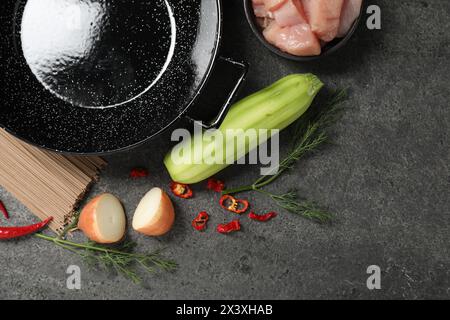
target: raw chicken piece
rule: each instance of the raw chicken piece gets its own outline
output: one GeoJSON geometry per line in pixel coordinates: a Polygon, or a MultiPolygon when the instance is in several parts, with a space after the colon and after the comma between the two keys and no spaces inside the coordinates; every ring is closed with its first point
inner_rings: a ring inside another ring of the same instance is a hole
{"type": "Polygon", "coordinates": [[[344,4],[344,0],[301,0],[308,20],[311,26],[312,31],[322,40],[328,42],[333,40],[337,36],[340,23],[341,12],[344,4]]]}
{"type": "Polygon", "coordinates": [[[277,10],[273,12],[274,18],[280,27],[293,26],[299,24],[307,24],[308,22],[305,16],[302,5],[300,0],[287,0],[285,4],[277,10]]]}
{"type": "Polygon", "coordinates": [[[253,8],[253,10],[256,17],[261,18],[262,18],[266,17],[268,12],[265,7],[264,5],[255,5],[254,3],[253,8]]]}
{"type": "Polygon", "coordinates": [[[272,21],[267,27],[267,28],[263,30],[263,34],[266,40],[273,45],[277,46],[279,34],[281,33],[282,28],[278,26],[278,24],[274,21],[272,21]]]}
{"type": "Polygon", "coordinates": [[[300,24],[282,28],[274,21],[263,32],[265,37],[268,42],[284,51],[297,56],[315,56],[321,54],[321,46],[317,38],[308,24],[300,24]]]}
{"type": "Polygon", "coordinates": [[[254,11],[255,16],[259,18],[263,18],[267,16],[268,14],[268,12],[265,7],[265,3],[264,0],[252,0],[253,11],[254,11]]]}
{"type": "Polygon", "coordinates": [[[265,5],[267,10],[272,12],[277,10],[288,0],[264,0],[265,5]]]}
{"type": "Polygon", "coordinates": [[[269,18],[273,19],[273,13],[266,9],[265,2],[265,0],[252,0],[252,4],[255,16],[258,18],[269,18]]]}
{"type": "Polygon", "coordinates": [[[344,3],[341,15],[340,24],[338,31],[337,37],[341,38],[346,36],[353,24],[360,14],[361,12],[362,0],[344,0],[344,3]]]}

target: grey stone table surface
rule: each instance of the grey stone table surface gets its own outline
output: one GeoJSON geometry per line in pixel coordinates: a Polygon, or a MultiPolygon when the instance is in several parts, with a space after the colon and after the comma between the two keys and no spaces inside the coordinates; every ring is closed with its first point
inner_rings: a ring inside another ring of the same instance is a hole
{"type": "MultiPolygon", "coordinates": [[[[146,276],[142,285],[136,285],[116,275],[88,269],[77,256],[34,238],[18,241],[0,243],[0,298],[63,299],[241,299],[314,299],[450,298],[449,124],[450,76],[450,2],[446,0],[373,1],[382,8],[382,30],[370,31],[363,26],[345,49],[333,56],[317,62],[300,64],[284,60],[268,52],[251,33],[244,16],[241,0],[225,0],[225,20],[224,55],[248,61],[251,65],[249,76],[240,95],[245,95],[265,86],[285,75],[296,72],[314,72],[330,87],[349,87],[351,94],[344,117],[333,129],[334,144],[312,157],[305,159],[290,173],[270,188],[279,191],[296,186],[303,195],[324,204],[336,214],[332,226],[321,226],[283,212],[269,224],[253,224],[243,217],[244,231],[228,236],[222,236],[211,230],[200,234],[190,227],[190,221],[201,210],[208,210],[212,216],[212,225],[224,221],[226,217],[202,185],[196,186],[197,197],[190,201],[176,201],[177,218],[174,229],[164,237],[152,239],[130,234],[144,251],[166,246],[166,255],[178,261],[179,271],[146,276]],[[69,265],[79,265],[82,270],[82,289],[74,292],[66,288],[66,270],[69,265]],[[366,288],[367,267],[378,264],[382,271],[382,290],[370,291],[366,288]]],[[[169,148],[169,136],[165,135],[136,150],[107,157],[110,164],[91,194],[110,192],[120,197],[130,217],[140,197],[153,186],[167,187],[169,178],[162,164],[162,158],[169,148]],[[147,180],[131,181],[126,178],[132,166],[147,166],[152,174],[147,180]]],[[[236,186],[250,181],[258,174],[257,167],[234,166],[219,174],[231,185],[236,186]]],[[[10,208],[13,223],[18,225],[36,221],[25,208],[4,191],[0,191],[0,197],[10,208]]],[[[274,204],[262,196],[246,194],[261,212],[274,209],[274,204]]],[[[284,150],[289,142],[283,139],[284,150]]]]}

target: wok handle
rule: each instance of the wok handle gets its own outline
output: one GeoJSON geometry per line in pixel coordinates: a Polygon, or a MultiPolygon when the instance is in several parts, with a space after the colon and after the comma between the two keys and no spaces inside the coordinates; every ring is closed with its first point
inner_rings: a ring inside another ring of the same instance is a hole
{"type": "Polygon", "coordinates": [[[224,63],[229,68],[234,68],[236,72],[236,80],[234,80],[234,87],[230,91],[227,96],[226,100],[218,114],[211,122],[205,123],[200,120],[194,119],[188,115],[186,117],[190,120],[196,123],[201,125],[205,129],[218,128],[223,121],[237,94],[241,86],[245,79],[248,72],[248,64],[242,62],[238,62],[228,58],[223,57],[219,57],[216,63],[224,63]]]}

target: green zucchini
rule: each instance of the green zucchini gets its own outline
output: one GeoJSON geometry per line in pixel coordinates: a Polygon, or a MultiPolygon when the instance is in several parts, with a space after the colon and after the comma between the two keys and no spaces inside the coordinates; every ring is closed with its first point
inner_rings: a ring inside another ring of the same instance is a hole
{"type": "MultiPolygon", "coordinates": [[[[237,129],[243,132],[249,129],[283,130],[302,116],[308,109],[324,84],[313,74],[294,74],[281,79],[272,85],[238,102],[232,106],[218,131],[225,137],[223,144],[217,143],[211,139],[200,138],[201,149],[195,147],[195,139],[184,140],[171,151],[164,159],[165,165],[172,179],[177,182],[187,184],[197,183],[209,178],[227,167],[230,163],[229,158],[225,159],[228,153],[226,152],[227,144],[234,143],[235,139],[240,137],[227,135],[228,129],[237,129]],[[223,162],[213,164],[205,158],[216,154],[223,155],[223,162]],[[180,150],[188,151],[190,152],[180,152],[180,150]]],[[[234,149],[232,156],[234,162],[257,146],[268,139],[254,138],[246,136],[244,145],[240,147],[233,144],[234,149]]]]}

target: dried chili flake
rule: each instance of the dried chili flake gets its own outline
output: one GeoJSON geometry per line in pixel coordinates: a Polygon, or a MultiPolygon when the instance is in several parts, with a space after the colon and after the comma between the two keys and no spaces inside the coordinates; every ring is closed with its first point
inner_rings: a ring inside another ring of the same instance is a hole
{"type": "Polygon", "coordinates": [[[0,199],[0,212],[2,212],[5,218],[8,219],[9,219],[9,214],[3,202],[0,199]]]}
{"type": "Polygon", "coordinates": [[[144,178],[149,176],[149,172],[147,169],[143,168],[133,168],[130,173],[130,178],[135,179],[144,178]]]}
{"type": "Polygon", "coordinates": [[[227,224],[219,224],[217,227],[217,232],[221,233],[222,234],[228,234],[233,232],[238,231],[241,229],[240,221],[239,220],[235,220],[227,224]]]}
{"type": "Polygon", "coordinates": [[[211,179],[208,180],[207,185],[207,189],[217,192],[221,192],[225,189],[225,185],[223,181],[211,178],[211,179]]]}
{"type": "Polygon", "coordinates": [[[192,198],[193,196],[193,192],[189,185],[179,183],[175,182],[173,182],[170,184],[170,188],[174,195],[180,198],[187,199],[192,198]]]}
{"type": "Polygon", "coordinates": [[[205,212],[200,212],[196,218],[192,221],[192,226],[198,231],[203,231],[206,229],[207,223],[209,219],[209,215],[205,212]]]}
{"type": "Polygon", "coordinates": [[[249,207],[249,203],[247,200],[237,199],[234,197],[230,195],[225,195],[220,198],[219,203],[221,207],[229,211],[237,214],[241,214],[245,213],[248,209],[249,207]]]}
{"type": "Polygon", "coordinates": [[[266,222],[276,217],[277,215],[277,213],[275,212],[270,212],[266,214],[262,215],[254,214],[256,213],[252,212],[249,214],[249,218],[256,221],[262,222],[266,222]]]}

